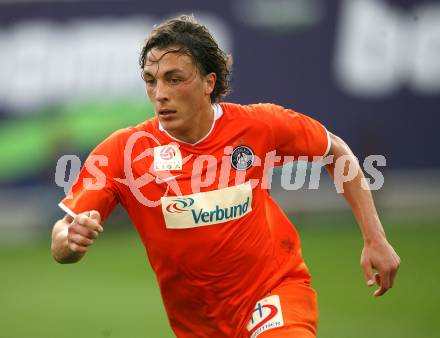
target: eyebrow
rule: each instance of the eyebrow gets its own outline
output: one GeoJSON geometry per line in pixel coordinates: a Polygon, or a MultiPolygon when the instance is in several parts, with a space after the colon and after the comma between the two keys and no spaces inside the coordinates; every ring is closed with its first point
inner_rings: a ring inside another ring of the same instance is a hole
{"type": "MultiPolygon", "coordinates": [[[[165,72],[163,75],[165,77],[176,74],[177,73],[183,73],[182,70],[175,68],[176,69],[171,69],[165,72]]],[[[144,69],[143,74],[145,76],[153,77],[154,78],[153,74],[148,71],[145,71],[144,69]]]]}

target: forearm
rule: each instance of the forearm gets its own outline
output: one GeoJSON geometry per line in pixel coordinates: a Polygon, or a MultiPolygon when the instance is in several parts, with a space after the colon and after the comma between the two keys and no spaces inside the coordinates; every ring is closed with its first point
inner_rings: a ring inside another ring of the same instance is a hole
{"type": "Polygon", "coordinates": [[[374,296],[380,296],[393,286],[395,277],[400,265],[400,258],[386,239],[385,233],[377,213],[370,190],[367,189],[364,179],[364,175],[355,157],[345,142],[338,137],[330,133],[331,145],[331,153],[334,157],[332,163],[326,166],[329,173],[332,176],[339,192],[342,184],[342,191],[360,227],[364,240],[364,245],[361,256],[361,264],[368,287],[376,283],[380,287],[374,291],[374,296]],[[354,170],[353,175],[347,170],[354,170]]]}
{"type": "Polygon", "coordinates": [[[349,157],[351,164],[351,170],[355,170],[356,176],[351,180],[342,183],[343,192],[344,196],[352,210],[357,222],[359,225],[365,242],[368,243],[385,238],[385,233],[376,210],[371,192],[363,187],[364,175],[354,155],[345,142],[333,135],[332,141],[333,145],[332,147],[334,158],[332,164],[327,165],[327,169],[329,173],[334,179],[335,164],[341,156],[349,157]]]}
{"type": "Polygon", "coordinates": [[[52,242],[51,249],[52,255],[56,261],[63,264],[70,263],[74,263],[79,261],[83,257],[85,253],[78,252],[74,252],[70,250],[67,237],[68,233],[68,227],[70,223],[64,218],[55,223],[52,233],[52,242]]]}
{"type": "Polygon", "coordinates": [[[364,190],[361,185],[364,176],[360,168],[358,168],[359,174],[354,179],[344,183],[343,187],[344,191],[343,194],[352,211],[361,230],[365,242],[368,243],[385,237],[385,233],[381,223],[376,209],[374,203],[370,190],[364,190]]]}

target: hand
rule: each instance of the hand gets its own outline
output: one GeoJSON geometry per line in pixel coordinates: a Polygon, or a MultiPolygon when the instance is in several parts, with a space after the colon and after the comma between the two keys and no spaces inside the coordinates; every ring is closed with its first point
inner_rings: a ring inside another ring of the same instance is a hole
{"type": "Polygon", "coordinates": [[[68,228],[67,240],[69,249],[73,252],[79,253],[83,253],[87,252],[89,246],[91,246],[97,238],[99,234],[103,231],[103,227],[99,223],[101,219],[100,215],[98,211],[90,211],[82,213],[76,216],[71,223],[68,228]]]}
{"type": "Polygon", "coordinates": [[[361,257],[361,266],[368,286],[370,287],[376,284],[380,287],[373,292],[374,296],[382,296],[389,289],[393,286],[395,277],[400,265],[400,259],[396,252],[386,239],[385,239],[364,245],[361,257]],[[378,272],[373,272],[374,268],[378,272]]]}

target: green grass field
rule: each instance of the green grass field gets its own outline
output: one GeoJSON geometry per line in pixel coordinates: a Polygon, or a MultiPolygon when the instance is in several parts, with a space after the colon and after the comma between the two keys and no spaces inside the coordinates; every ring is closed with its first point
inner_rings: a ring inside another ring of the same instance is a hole
{"type": "MultiPolygon", "coordinates": [[[[119,231],[109,228],[83,261],[74,265],[58,265],[50,257],[49,229],[46,239],[23,245],[2,244],[0,248],[0,338],[64,338],[77,337],[86,338],[115,337],[128,338],[173,337],[166,318],[155,279],[146,260],[144,250],[134,231],[119,231]]],[[[371,297],[372,289],[366,288],[359,266],[359,258],[362,242],[358,231],[350,217],[329,218],[323,217],[295,219],[300,224],[299,231],[302,238],[304,255],[313,276],[313,284],[319,294],[320,316],[319,338],[430,338],[439,337],[438,326],[440,299],[439,283],[440,279],[439,254],[440,225],[433,220],[420,221],[415,226],[408,221],[389,227],[388,236],[402,258],[402,266],[394,288],[383,298],[371,297]]]]}

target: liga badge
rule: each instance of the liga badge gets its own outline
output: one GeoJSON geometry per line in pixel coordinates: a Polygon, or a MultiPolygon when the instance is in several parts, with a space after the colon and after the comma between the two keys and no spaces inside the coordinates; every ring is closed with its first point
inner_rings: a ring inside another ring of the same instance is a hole
{"type": "Polygon", "coordinates": [[[252,166],[255,160],[255,155],[253,151],[250,147],[242,145],[235,148],[233,150],[230,156],[230,160],[231,166],[237,170],[246,170],[252,166]]]}
{"type": "Polygon", "coordinates": [[[182,170],[182,157],[178,145],[172,144],[167,144],[169,145],[154,147],[154,169],[157,173],[159,171],[178,170],[182,170]]]}

